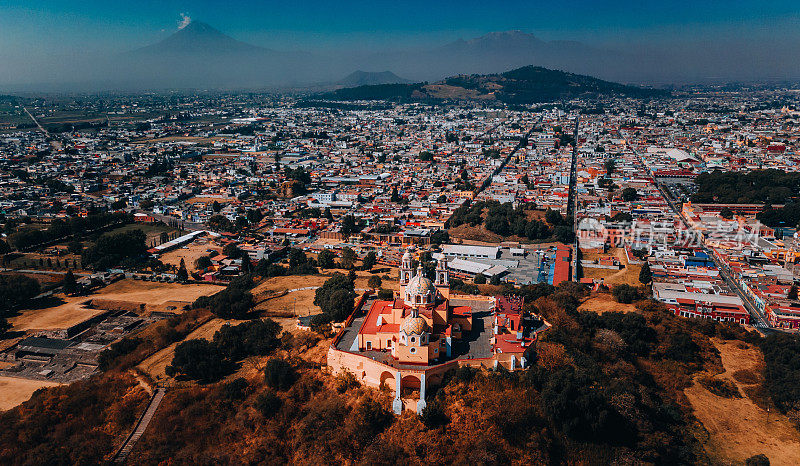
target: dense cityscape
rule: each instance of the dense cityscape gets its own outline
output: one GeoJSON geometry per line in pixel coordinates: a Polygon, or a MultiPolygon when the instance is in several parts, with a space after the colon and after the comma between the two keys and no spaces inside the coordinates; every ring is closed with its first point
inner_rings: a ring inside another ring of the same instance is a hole
{"type": "MultiPolygon", "coordinates": [[[[311,80],[260,86],[141,82],[142,90],[109,81],[116,90],[4,91],[0,95],[0,464],[796,464],[800,457],[800,88],[789,79],[624,84],[525,62],[491,71],[406,80],[391,72],[357,71],[339,81],[311,80]]],[[[289,55],[238,41],[182,13],[178,30],[161,41],[130,53],[158,58],[159,67],[186,52],[185,73],[204,77],[189,64],[189,50],[217,50],[235,66],[270,54],[285,54],[275,75],[293,74],[289,55]]],[[[461,57],[494,47],[543,47],[532,35],[520,31],[488,34],[435,52],[461,57]]],[[[385,52],[400,64],[422,58],[451,66],[433,52],[385,52]]],[[[567,41],[546,42],[555,55],[589,52],[567,41]]],[[[257,80],[268,61],[249,70],[257,80]]]]}

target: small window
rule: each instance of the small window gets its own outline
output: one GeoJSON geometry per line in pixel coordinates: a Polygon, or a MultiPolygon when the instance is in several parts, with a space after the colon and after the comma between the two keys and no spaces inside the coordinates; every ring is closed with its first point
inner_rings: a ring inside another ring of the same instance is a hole
{"type": "Polygon", "coordinates": [[[410,339],[411,343],[415,343],[416,342],[416,338],[415,337],[411,337],[410,339]]]}
{"type": "Polygon", "coordinates": [[[416,352],[416,348],[412,348],[414,347],[410,348],[410,352],[411,354],[415,354],[416,352]]]}
{"type": "Polygon", "coordinates": [[[367,350],[371,350],[372,348],[372,342],[367,340],[366,345],[367,350]]]}
{"type": "Polygon", "coordinates": [[[438,354],[438,348],[434,348],[434,354],[438,354]]]}

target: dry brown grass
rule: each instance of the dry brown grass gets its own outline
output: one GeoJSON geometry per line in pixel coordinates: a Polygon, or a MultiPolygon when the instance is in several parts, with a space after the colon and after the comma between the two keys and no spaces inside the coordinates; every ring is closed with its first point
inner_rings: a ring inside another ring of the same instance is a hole
{"type": "Polygon", "coordinates": [[[448,229],[448,232],[451,238],[455,238],[463,240],[481,241],[487,243],[499,243],[504,240],[502,236],[495,233],[491,232],[481,225],[477,226],[472,226],[468,224],[464,224],[457,227],[448,229]]]}
{"type": "MultiPolygon", "coordinates": [[[[157,352],[140,363],[137,368],[147,374],[150,378],[156,382],[160,382],[169,379],[165,373],[166,366],[170,364],[174,355],[175,348],[179,342],[176,342],[157,352]]],[[[216,318],[210,320],[193,331],[184,340],[195,339],[203,339],[210,340],[216,331],[220,329],[225,323],[231,323],[235,322],[216,318]]]]}
{"type": "Polygon", "coordinates": [[[54,382],[33,380],[10,377],[0,377],[0,411],[8,410],[19,405],[28,400],[35,391],[40,388],[57,386],[61,384],[54,382]]]}
{"type": "Polygon", "coordinates": [[[81,304],[91,299],[87,297],[65,297],[61,294],[60,298],[65,302],[56,306],[42,309],[22,310],[20,315],[10,318],[9,321],[12,325],[12,331],[23,331],[46,330],[63,329],[84,321],[104,311],[101,309],[90,309],[86,308],[81,304]]]}
{"type": "Polygon", "coordinates": [[[601,314],[605,312],[634,312],[637,310],[635,304],[625,304],[616,302],[610,293],[592,293],[589,297],[582,302],[578,309],[580,311],[589,311],[601,314]]]}
{"type": "MultiPolygon", "coordinates": [[[[312,289],[288,292],[290,290],[309,287],[319,287],[335,273],[347,273],[347,271],[339,269],[323,269],[321,275],[301,275],[274,277],[265,280],[258,284],[252,291],[256,303],[255,310],[260,311],[263,316],[300,316],[319,313],[321,308],[313,304],[316,290],[312,289]]],[[[358,271],[355,285],[358,294],[368,287],[368,279],[374,275],[391,277],[387,279],[382,279],[382,288],[400,290],[396,268],[386,273],[374,274],[364,271],[358,271]]]]}
{"type": "Polygon", "coordinates": [[[185,262],[185,264],[188,271],[196,271],[195,262],[200,256],[206,256],[210,254],[206,249],[213,249],[220,253],[222,248],[218,247],[212,243],[200,240],[193,243],[187,246],[170,251],[161,255],[159,258],[164,264],[170,265],[179,266],[182,258],[185,262]]]}
{"type": "Polygon", "coordinates": [[[61,329],[74,325],[102,312],[104,309],[86,309],[82,303],[92,300],[110,303],[127,303],[135,305],[144,304],[151,310],[155,309],[164,310],[168,307],[175,307],[179,309],[182,305],[189,304],[201,296],[213,294],[224,288],[218,285],[202,284],[191,284],[187,285],[138,281],[126,279],[112,284],[89,296],[73,297],[57,296],[65,302],[57,306],[41,309],[22,310],[20,315],[9,319],[15,331],[61,329]]]}
{"type": "MultiPolygon", "coordinates": [[[[800,456],[800,434],[790,420],[773,409],[769,412],[755,404],[750,395],[751,389],[759,384],[748,384],[738,380],[734,374],[758,373],[763,364],[763,356],[757,347],[736,341],[727,341],[712,339],[714,346],[719,350],[725,372],[712,377],[724,379],[737,387],[745,396],[741,398],[724,398],[711,393],[699,383],[699,378],[710,377],[708,373],[699,374],[695,379],[696,383],[684,391],[697,417],[708,432],[709,438],[704,442],[704,446],[714,462],[725,464],[741,464],[749,457],[763,453],[769,457],[771,464],[778,465],[788,465],[797,464],[797,460],[800,456]]],[[[754,380],[748,376],[748,380],[754,380]]]]}
{"type": "Polygon", "coordinates": [[[639,275],[641,269],[641,265],[632,265],[628,263],[624,250],[620,248],[612,248],[606,253],[601,254],[594,252],[582,252],[582,260],[595,260],[602,257],[616,256],[624,266],[622,270],[587,268],[582,266],[582,275],[584,278],[603,279],[605,284],[610,287],[617,284],[627,284],[633,286],[640,286],[639,275]]]}
{"type": "MultiPolygon", "coordinates": [[[[135,367],[146,374],[150,379],[157,383],[172,379],[166,375],[165,370],[167,365],[169,365],[173,359],[176,346],[181,342],[176,342],[160,350],[144,360],[135,367]]],[[[200,339],[211,340],[216,332],[226,324],[235,325],[242,323],[242,321],[213,318],[187,335],[183,341],[194,339],[200,339]]],[[[298,332],[294,318],[273,318],[273,320],[280,324],[283,330],[293,333],[298,332]]]]}

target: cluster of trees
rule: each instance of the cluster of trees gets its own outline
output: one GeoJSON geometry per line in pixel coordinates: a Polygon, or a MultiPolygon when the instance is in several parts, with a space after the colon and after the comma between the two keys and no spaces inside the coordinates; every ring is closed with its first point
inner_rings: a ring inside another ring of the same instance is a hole
{"type": "Polygon", "coordinates": [[[216,332],[212,340],[198,339],[187,340],[177,345],[173,359],[166,369],[167,376],[179,376],[207,383],[216,381],[233,371],[236,367],[236,363],[250,356],[262,356],[270,354],[281,345],[280,335],[281,331],[280,325],[270,319],[249,321],[234,326],[226,325],[216,332]]]}
{"type": "Polygon", "coordinates": [[[783,204],[797,198],[800,187],[800,173],[783,171],[775,169],[767,169],[765,170],[755,170],[748,173],[726,172],[718,170],[708,173],[701,173],[694,179],[698,190],[692,197],[692,202],[709,203],[760,203],[783,204]]]}
{"type": "Polygon", "coordinates": [[[116,233],[108,233],[101,235],[93,245],[82,252],[81,262],[85,268],[92,268],[96,270],[101,270],[116,266],[134,265],[141,262],[147,250],[145,233],[139,229],[116,233]]]}
{"type": "Polygon", "coordinates": [[[360,232],[365,226],[365,222],[361,219],[357,219],[352,215],[347,215],[342,218],[341,232],[343,236],[348,236],[352,234],[360,232]]]}
{"type": "Polygon", "coordinates": [[[131,429],[148,402],[147,392],[137,387],[137,383],[132,375],[118,375],[111,376],[98,376],[69,384],[36,391],[23,407],[0,413],[0,463],[8,465],[39,464],[100,464],[108,461],[108,454],[118,448],[120,441],[131,429]]]}
{"type": "MultiPolygon", "coordinates": [[[[683,389],[691,385],[696,375],[719,364],[710,337],[751,340],[743,329],[708,320],[690,321],[675,317],[656,302],[647,302],[634,313],[607,313],[577,312],[575,303],[587,293],[585,288],[573,283],[554,286],[541,284],[522,288],[528,308],[554,325],[542,334],[525,370],[512,372],[464,367],[448,372],[438,387],[431,387],[422,416],[389,414],[386,394],[361,389],[347,374],[330,383],[330,376],[292,353],[299,348],[273,325],[254,322],[221,330],[211,342],[180,345],[170,372],[206,382],[223,378],[236,362],[284,348],[291,357],[267,360],[263,379],[236,379],[229,382],[170,391],[137,447],[137,460],[144,463],[167,461],[179,463],[228,463],[234,451],[239,462],[324,463],[332,461],[357,464],[454,463],[615,463],[690,464],[713,463],[695,436],[691,408],[682,407],[683,389]]],[[[0,414],[0,463],[48,464],[53,462],[98,463],[113,449],[114,441],[125,435],[146,403],[146,394],[137,392],[135,380],[122,371],[112,377],[106,375],[71,385],[38,391],[26,406],[0,414]]],[[[798,336],[776,335],[765,352],[767,364],[779,363],[766,378],[782,377],[776,393],[796,393],[798,336]]]]}
{"type": "Polygon", "coordinates": [[[149,177],[165,175],[166,174],[174,169],[174,165],[172,161],[168,159],[158,160],[154,161],[151,165],[149,165],[145,173],[145,176],[149,177]]]}
{"type": "Polygon", "coordinates": [[[795,334],[773,333],[761,342],[761,348],[763,352],[766,366],[764,373],[765,379],[764,383],[766,391],[780,411],[788,414],[793,419],[800,419],[800,336],[795,334]]]}
{"type": "Polygon", "coordinates": [[[330,100],[379,100],[402,101],[411,100],[413,95],[415,95],[422,91],[425,83],[417,83],[413,84],[389,84],[365,85],[352,88],[345,88],[336,90],[322,96],[323,99],[330,100]]]}
{"type": "Polygon", "coordinates": [[[297,181],[299,187],[295,194],[303,194],[307,192],[307,187],[311,182],[311,178],[309,174],[301,167],[291,169],[287,167],[285,170],[284,175],[287,180],[297,181]]]}
{"type": "MultiPolygon", "coordinates": [[[[210,217],[206,222],[207,226],[214,231],[222,231],[237,232],[251,225],[257,224],[263,219],[264,215],[259,209],[250,209],[245,211],[243,208],[233,222],[223,215],[217,214],[210,217]]],[[[218,205],[216,201],[213,204],[218,205]]],[[[220,211],[215,208],[215,211],[220,211]]]]}
{"type": "Polygon", "coordinates": [[[315,317],[312,323],[314,326],[330,322],[339,322],[343,321],[353,312],[356,296],[354,281],[355,276],[348,276],[340,273],[334,273],[321,287],[316,290],[315,295],[314,304],[321,308],[322,314],[315,317]]]}
{"type": "MultiPolygon", "coordinates": [[[[629,304],[643,298],[641,291],[637,287],[626,284],[617,284],[612,287],[611,293],[615,300],[620,303],[629,304]]],[[[640,273],[640,281],[643,278],[640,273]]]]}
{"type": "MultiPolygon", "coordinates": [[[[318,254],[317,263],[319,267],[328,269],[337,267],[350,270],[355,269],[355,263],[358,258],[356,253],[352,248],[346,247],[341,250],[341,259],[337,262],[335,253],[330,250],[324,250],[318,254]]],[[[377,263],[377,252],[371,251],[366,254],[362,260],[361,270],[371,270],[377,263]]]]}
{"type": "Polygon", "coordinates": [[[538,220],[528,220],[526,212],[523,208],[519,207],[514,209],[511,203],[507,203],[501,204],[497,202],[488,202],[487,207],[486,216],[484,224],[487,229],[502,236],[514,235],[527,238],[533,240],[545,239],[551,236],[550,228],[544,223],[538,220]]]}
{"type": "Polygon", "coordinates": [[[569,73],[536,66],[525,66],[501,74],[498,83],[502,85],[502,89],[494,93],[499,100],[511,104],[529,104],[541,102],[551,102],[580,95],[623,95],[633,97],[654,97],[670,95],[668,91],[630,86],[602,80],[593,77],[569,73]]]}
{"type": "Polygon", "coordinates": [[[18,274],[10,274],[6,275],[0,275],[0,336],[11,327],[6,319],[10,313],[18,307],[24,305],[40,293],[41,289],[38,281],[30,277],[18,274]]]}
{"type": "Polygon", "coordinates": [[[64,238],[72,235],[80,236],[94,230],[112,225],[130,223],[134,220],[132,215],[124,212],[117,212],[113,213],[99,213],[91,214],[86,217],[72,217],[67,220],[55,219],[47,229],[39,229],[23,227],[9,236],[9,241],[16,249],[21,250],[52,241],[64,238]]]}
{"type": "Polygon", "coordinates": [[[623,189],[621,193],[621,197],[624,201],[628,202],[632,202],[637,200],[639,197],[636,189],[631,187],[628,187],[623,189]]]}
{"type": "Polygon", "coordinates": [[[770,205],[766,206],[764,210],[756,215],[757,219],[766,225],[773,227],[786,227],[797,228],[800,224],[800,202],[792,201],[779,208],[775,208],[770,205]]]}
{"type": "Polygon", "coordinates": [[[211,296],[202,296],[196,299],[191,306],[196,309],[209,309],[212,313],[221,318],[228,319],[247,319],[249,316],[254,303],[252,294],[249,291],[253,285],[252,279],[249,275],[245,275],[232,280],[225,289],[211,296]]]}
{"type": "Polygon", "coordinates": [[[558,211],[548,210],[545,217],[546,223],[536,219],[528,219],[527,210],[522,206],[514,208],[511,203],[500,203],[496,201],[479,201],[472,204],[466,203],[454,211],[448,222],[448,227],[453,228],[463,224],[474,226],[483,224],[487,230],[502,236],[514,235],[531,240],[543,240],[553,238],[564,243],[571,243],[574,239],[574,235],[568,221],[558,211]]]}

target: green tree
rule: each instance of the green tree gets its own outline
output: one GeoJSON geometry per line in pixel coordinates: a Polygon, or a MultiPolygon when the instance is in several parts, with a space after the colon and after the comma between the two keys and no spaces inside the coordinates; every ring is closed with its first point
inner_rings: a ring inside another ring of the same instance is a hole
{"type": "Polygon", "coordinates": [[[233,361],[238,361],[250,356],[263,356],[269,354],[278,348],[281,343],[279,336],[281,332],[281,326],[271,319],[256,319],[233,326],[227,324],[214,333],[213,342],[226,359],[233,361]]]}
{"type": "Polygon", "coordinates": [[[627,202],[632,202],[637,200],[638,196],[637,192],[635,188],[628,187],[628,188],[623,189],[621,195],[623,200],[627,202]]]}
{"type": "Polygon", "coordinates": [[[609,176],[615,172],[616,168],[616,163],[614,159],[607,159],[604,163],[604,168],[606,169],[607,175],[608,176],[609,176]]]}
{"type": "Polygon", "coordinates": [[[80,255],[83,251],[83,245],[81,241],[76,239],[74,239],[68,243],[68,248],[69,252],[76,255],[80,255]]]}
{"type": "Polygon", "coordinates": [[[363,260],[363,270],[371,270],[377,263],[377,254],[373,251],[369,251],[365,256],[363,260]]]}
{"type": "Polygon", "coordinates": [[[222,215],[214,215],[207,220],[207,224],[209,228],[215,231],[229,231],[233,230],[233,225],[230,220],[226,217],[222,215]]]}
{"type": "Polygon", "coordinates": [[[795,301],[798,300],[798,286],[793,284],[788,291],[787,295],[787,299],[795,301]]]}
{"type": "Polygon", "coordinates": [[[254,405],[256,409],[264,418],[268,419],[274,416],[280,409],[282,405],[282,401],[273,390],[268,390],[257,396],[254,405]]]}
{"type": "Polygon", "coordinates": [[[316,290],[314,304],[320,307],[325,315],[334,321],[339,322],[344,320],[352,313],[356,296],[353,281],[346,276],[340,273],[336,273],[331,277],[322,286],[316,290]]]}
{"type": "Polygon", "coordinates": [[[322,268],[327,269],[333,268],[335,265],[335,254],[331,250],[325,249],[319,253],[317,260],[318,265],[322,268]]]}
{"type": "Polygon", "coordinates": [[[291,387],[295,379],[295,372],[291,365],[285,360],[277,358],[273,358],[268,360],[264,370],[265,383],[270,387],[276,390],[285,390],[291,387]]]}
{"type": "Polygon", "coordinates": [[[80,287],[72,271],[73,270],[68,270],[65,275],[61,283],[61,285],[65,294],[70,295],[76,294],[80,291],[80,287]]]}
{"type": "Polygon", "coordinates": [[[233,259],[237,259],[241,257],[243,253],[235,243],[229,243],[222,248],[222,253],[229,258],[233,259]]]}
{"type": "Polygon", "coordinates": [[[181,258],[178,271],[177,272],[177,279],[182,282],[188,280],[188,272],[183,258],[181,258]]]}
{"type": "Polygon", "coordinates": [[[643,284],[649,284],[652,279],[652,273],[650,268],[649,263],[645,262],[640,271],[639,276],[639,281],[643,284]]]}
{"type": "Polygon", "coordinates": [[[382,283],[382,279],[377,275],[372,275],[368,280],[368,286],[372,289],[378,289],[381,287],[382,283]]]}
{"type": "Polygon", "coordinates": [[[211,257],[207,256],[199,256],[195,261],[195,268],[199,270],[204,270],[212,265],[211,257]]]}
{"type": "Polygon", "coordinates": [[[342,220],[341,232],[344,236],[348,236],[354,233],[361,231],[361,227],[360,222],[357,222],[354,216],[350,215],[346,215],[342,220]]]}
{"type": "Polygon", "coordinates": [[[558,225],[554,230],[554,235],[556,240],[564,244],[569,244],[575,241],[575,235],[570,226],[564,225],[558,225]]]}
{"type": "Polygon", "coordinates": [[[228,373],[230,368],[215,345],[205,339],[191,339],[178,344],[175,350],[175,354],[170,364],[166,368],[166,375],[171,376],[182,375],[189,379],[205,382],[212,382],[218,380],[223,376],[228,373]]]}
{"type": "Polygon", "coordinates": [[[625,284],[618,284],[613,287],[611,291],[612,295],[616,301],[620,303],[629,304],[636,300],[640,298],[639,290],[635,287],[625,284]]]}
{"type": "Polygon", "coordinates": [[[355,260],[357,259],[356,253],[350,247],[346,247],[342,249],[341,256],[341,264],[342,268],[349,269],[353,268],[355,260]]]}
{"type": "Polygon", "coordinates": [[[442,404],[436,398],[432,398],[427,404],[420,414],[420,419],[425,426],[429,429],[433,429],[449,423],[449,419],[445,413],[442,404]]]}
{"type": "Polygon", "coordinates": [[[474,280],[473,280],[475,284],[485,284],[486,282],[486,278],[485,276],[481,274],[477,274],[474,278],[474,280]]]}
{"type": "Polygon", "coordinates": [[[548,209],[545,214],[545,219],[548,224],[555,226],[561,225],[564,223],[564,219],[560,212],[552,209],[548,209]]]}
{"type": "Polygon", "coordinates": [[[729,220],[733,218],[734,214],[732,210],[726,206],[721,209],[720,214],[721,217],[729,220]]]}

